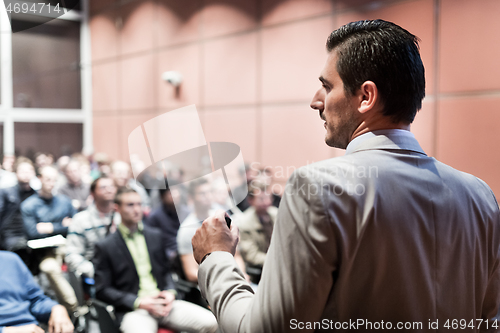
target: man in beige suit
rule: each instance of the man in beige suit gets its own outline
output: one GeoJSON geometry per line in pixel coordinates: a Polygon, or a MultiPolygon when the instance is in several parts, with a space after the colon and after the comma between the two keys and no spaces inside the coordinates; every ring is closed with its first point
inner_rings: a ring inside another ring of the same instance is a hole
{"type": "Polygon", "coordinates": [[[258,291],[254,296],[238,269],[232,255],[238,241],[237,227],[226,228],[222,211],[206,220],[193,238],[194,256],[199,263],[199,286],[212,307],[223,332],[360,331],[390,330],[395,331],[446,332],[462,327],[468,332],[498,332],[500,328],[500,213],[494,194],[483,181],[441,163],[425,154],[409,129],[424,96],[425,80],[416,37],[393,23],[377,20],[350,23],[332,32],[327,43],[328,57],[320,78],[322,85],[314,97],[311,105],[325,122],[326,133],[325,140],[328,145],[346,149],[346,155],[299,168],[289,180],[282,200],[258,291]]]}

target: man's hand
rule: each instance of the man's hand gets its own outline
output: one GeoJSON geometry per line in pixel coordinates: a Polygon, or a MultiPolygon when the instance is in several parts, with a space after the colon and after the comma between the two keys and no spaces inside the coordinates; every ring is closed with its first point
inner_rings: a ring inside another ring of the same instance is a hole
{"type": "Polygon", "coordinates": [[[36,224],[36,226],[37,232],[41,234],[49,234],[53,233],[54,229],[53,224],[50,222],[40,222],[36,224]]]}
{"type": "Polygon", "coordinates": [[[168,305],[172,303],[175,299],[175,294],[167,290],[165,290],[160,292],[159,297],[165,299],[167,303],[166,304],[168,305]]]}
{"type": "Polygon", "coordinates": [[[153,317],[158,318],[167,316],[170,311],[171,307],[166,306],[168,305],[167,299],[164,298],[159,296],[153,297],[150,296],[146,297],[141,297],[140,301],[139,308],[147,310],[153,317]]]}
{"type": "Polygon", "coordinates": [[[55,305],[52,309],[48,324],[50,333],[71,333],[74,331],[74,327],[69,317],[66,309],[61,305],[55,305]]]}
{"type": "Polygon", "coordinates": [[[173,306],[173,302],[175,299],[175,294],[167,290],[163,290],[165,291],[161,291],[159,295],[159,298],[163,298],[167,302],[166,307],[167,314],[165,316],[169,314],[173,306]]]}
{"type": "Polygon", "coordinates": [[[225,219],[225,212],[222,210],[217,210],[215,215],[208,218],[204,221],[201,227],[197,230],[195,235],[192,239],[193,253],[195,260],[199,264],[204,256],[215,251],[222,251],[229,252],[234,256],[239,238],[239,232],[237,226],[231,225],[230,231],[228,228],[225,219]]]}
{"type": "Polygon", "coordinates": [[[62,225],[65,227],[69,227],[71,225],[72,219],[71,217],[65,217],[62,221],[62,225]]]}
{"type": "Polygon", "coordinates": [[[43,329],[34,324],[30,324],[30,325],[19,326],[15,327],[5,327],[3,330],[4,333],[44,333],[43,329]]]}

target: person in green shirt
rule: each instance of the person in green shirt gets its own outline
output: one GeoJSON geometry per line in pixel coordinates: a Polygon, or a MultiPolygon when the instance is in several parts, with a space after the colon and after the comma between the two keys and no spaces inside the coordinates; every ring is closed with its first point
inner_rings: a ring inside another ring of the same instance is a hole
{"type": "Polygon", "coordinates": [[[97,298],[114,306],[117,314],[117,324],[122,332],[127,333],[131,332],[157,333],[158,326],[179,331],[207,333],[211,333],[217,330],[217,322],[214,316],[210,311],[191,303],[176,299],[176,293],[170,272],[170,268],[162,244],[160,231],[143,225],[142,220],[141,197],[136,191],[130,188],[124,188],[119,190],[115,199],[115,209],[121,216],[122,221],[116,232],[97,244],[94,259],[96,294],[97,298]]]}

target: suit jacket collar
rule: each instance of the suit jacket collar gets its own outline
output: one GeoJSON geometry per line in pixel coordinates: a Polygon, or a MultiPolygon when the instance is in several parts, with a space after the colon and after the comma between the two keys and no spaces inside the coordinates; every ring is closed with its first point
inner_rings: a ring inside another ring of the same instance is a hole
{"type": "Polygon", "coordinates": [[[411,132],[403,130],[380,130],[366,133],[358,137],[351,141],[346,149],[346,155],[366,150],[374,150],[378,149],[387,150],[403,150],[412,151],[421,154],[426,155],[425,153],[411,132]]]}

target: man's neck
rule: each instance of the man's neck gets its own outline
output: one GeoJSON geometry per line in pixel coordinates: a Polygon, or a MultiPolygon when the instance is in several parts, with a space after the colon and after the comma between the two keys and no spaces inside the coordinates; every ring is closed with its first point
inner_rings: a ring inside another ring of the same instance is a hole
{"type": "Polygon", "coordinates": [[[107,214],[110,213],[113,208],[113,201],[94,201],[97,211],[103,214],[107,214]]]}
{"type": "Polygon", "coordinates": [[[131,233],[132,233],[138,230],[138,223],[130,222],[129,222],[122,220],[122,224],[129,229],[131,233]]]}

